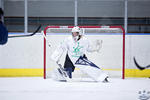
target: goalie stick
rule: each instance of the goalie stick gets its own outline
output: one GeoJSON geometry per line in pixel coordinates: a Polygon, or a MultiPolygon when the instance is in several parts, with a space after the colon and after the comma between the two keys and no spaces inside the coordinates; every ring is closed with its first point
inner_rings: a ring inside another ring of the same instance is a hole
{"type": "Polygon", "coordinates": [[[47,38],[43,31],[41,32],[47,43],[49,47],[51,47],[50,43],[47,38]]]}
{"type": "Polygon", "coordinates": [[[12,36],[8,36],[8,38],[12,38],[21,37],[27,37],[35,35],[39,30],[40,30],[41,26],[40,24],[38,27],[33,33],[24,35],[18,35],[12,36]]]}
{"type": "Polygon", "coordinates": [[[134,58],[134,62],[137,68],[141,70],[143,70],[150,67],[150,65],[148,65],[144,67],[139,65],[136,60],[134,56],[133,60],[134,58]]]}
{"type": "MultiPolygon", "coordinates": [[[[62,66],[62,65],[57,62],[55,63],[59,66],[58,70],[59,72],[66,81],[68,80],[68,76],[67,73],[62,66]]],[[[41,32],[47,43],[50,49],[51,46],[50,43],[47,38],[43,31],[41,32]]]]}

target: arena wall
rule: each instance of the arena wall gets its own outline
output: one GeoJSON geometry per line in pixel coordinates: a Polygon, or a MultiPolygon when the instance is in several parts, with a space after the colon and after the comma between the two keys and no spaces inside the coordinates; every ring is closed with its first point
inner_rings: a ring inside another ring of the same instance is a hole
{"type": "MultiPolygon", "coordinates": [[[[43,76],[43,38],[41,34],[41,33],[38,34],[31,37],[17,38],[11,38],[9,39],[7,44],[5,45],[1,45],[0,48],[0,76],[4,77],[23,76],[23,77],[28,76],[43,76]]],[[[141,66],[145,66],[149,65],[150,57],[150,52],[149,54],[150,48],[149,44],[150,42],[150,35],[149,33],[143,34],[145,33],[141,33],[135,34],[137,33],[131,33],[133,34],[128,33],[126,36],[126,49],[125,56],[126,54],[125,76],[128,77],[150,77],[150,69],[140,70],[135,66],[133,59],[133,57],[135,57],[137,61],[141,66]]],[[[121,69],[122,65],[122,34],[114,34],[110,33],[112,34],[102,34],[97,36],[97,34],[93,35],[89,34],[87,34],[87,38],[90,40],[100,39],[103,40],[103,46],[100,52],[92,54],[93,56],[90,57],[91,54],[88,55],[90,59],[94,62],[98,62],[98,65],[105,70],[116,70],[121,69]]],[[[67,35],[61,35],[59,39],[60,39],[61,42],[67,35]]],[[[58,35],[54,35],[53,41],[57,40],[58,35]]],[[[12,35],[20,34],[21,33],[8,33],[12,35]]],[[[49,53],[47,53],[48,58],[49,57],[49,53]]],[[[48,37],[50,36],[49,34],[48,37]]]]}

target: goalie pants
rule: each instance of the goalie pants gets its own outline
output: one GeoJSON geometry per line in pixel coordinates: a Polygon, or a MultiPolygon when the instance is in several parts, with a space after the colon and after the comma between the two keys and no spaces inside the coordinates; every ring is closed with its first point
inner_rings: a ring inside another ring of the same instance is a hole
{"type": "MultiPolygon", "coordinates": [[[[72,79],[72,72],[74,72],[75,68],[75,67],[69,57],[67,53],[65,60],[64,67],[65,72],[66,71],[70,79],[71,77],[72,79]]],[[[87,58],[85,54],[83,56],[86,60],[87,58]]]]}
{"type": "Polygon", "coordinates": [[[75,67],[69,57],[67,53],[65,60],[64,67],[64,69],[67,73],[70,79],[71,77],[72,79],[72,72],[74,72],[75,67]]]}

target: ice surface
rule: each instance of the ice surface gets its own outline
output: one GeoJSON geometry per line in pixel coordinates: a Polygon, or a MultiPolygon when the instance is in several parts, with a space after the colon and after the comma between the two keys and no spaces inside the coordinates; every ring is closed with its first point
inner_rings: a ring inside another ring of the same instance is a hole
{"type": "Polygon", "coordinates": [[[110,79],[110,82],[108,83],[99,83],[93,82],[86,80],[79,82],[78,81],[72,82],[59,82],[49,79],[43,80],[45,79],[37,77],[34,77],[30,78],[0,78],[0,100],[140,100],[139,97],[140,96],[139,91],[144,91],[142,90],[149,91],[150,91],[150,79],[146,78],[128,78],[124,80],[115,78],[110,79]]]}

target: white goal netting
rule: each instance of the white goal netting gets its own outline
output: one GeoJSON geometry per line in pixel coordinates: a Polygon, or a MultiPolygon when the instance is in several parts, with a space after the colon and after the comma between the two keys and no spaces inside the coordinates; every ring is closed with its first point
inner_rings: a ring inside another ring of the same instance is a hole
{"type": "MultiPolygon", "coordinates": [[[[87,53],[87,55],[88,59],[104,70],[105,72],[109,74],[110,77],[117,77],[124,78],[124,65],[125,45],[125,36],[124,29],[120,26],[79,26],[81,29],[83,34],[88,38],[91,43],[96,43],[93,41],[99,40],[103,41],[101,50],[98,52],[91,53],[87,53]]],[[[56,63],[51,60],[50,56],[61,42],[67,37],[71,35],[71,30],[73,26],[49,26],[45,28],[44,33],[46,35],[48,42],[44,39],[44,78],[48,78],[51,77],[52,71],[56,68],[58,67],[56,63]],[[50,47],[47,45],[48,43],[51,45],[50,47]]],[[[84,74],[80,71],[81,70],[76,68],[73,74],[73,77],[81,78],[82,77],[88,77],[88,76],[84,74]]],[[[65,59],[66,53],[64,53],[60,61],[62,65],[64,65],[64,61],[65,59]]]]}

